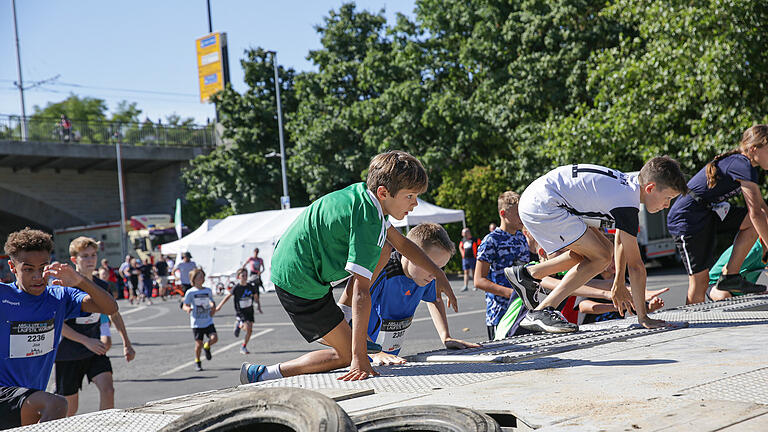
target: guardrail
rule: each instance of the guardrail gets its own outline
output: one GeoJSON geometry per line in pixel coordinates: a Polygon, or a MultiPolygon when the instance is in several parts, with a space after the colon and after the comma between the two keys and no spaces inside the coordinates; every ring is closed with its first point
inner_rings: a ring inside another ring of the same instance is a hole
{"type": "MultiPolygon", "coordinates": [[[[66,122],[59,118],[42,118],[33,116],[26,119],[28,141],[58,142],[90,144],[111,144],[119,141],[122,145],[184,147],[212,147],[216,145],[216,138],[214,124],[204,125],[175,125],[157,124],[147,121],[142,123],[130,122],[94,121],[71,119],[66,122]]],[[[21,129],[22,123],[20,116],[0,115],[0,139],[22,141],[21,129]]]]}

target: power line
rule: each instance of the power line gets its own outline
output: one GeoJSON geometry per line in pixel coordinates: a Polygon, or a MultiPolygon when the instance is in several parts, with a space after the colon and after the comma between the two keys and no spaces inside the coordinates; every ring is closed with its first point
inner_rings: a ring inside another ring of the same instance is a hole
{"type": "MultiPolygon", "coordinates": [[[[167,95],[171,96],[194,97],[200,96],[196,94],[149,90],[119,88],[95,86],[85,85],[77,83],[54,82],[52,83],[46,83],[47,86],[62,86],[78,88],[101,90],[146,94],[167,95]]],[[[12,80],[0,79],[1,82],[15,82],[12,80]]]]}

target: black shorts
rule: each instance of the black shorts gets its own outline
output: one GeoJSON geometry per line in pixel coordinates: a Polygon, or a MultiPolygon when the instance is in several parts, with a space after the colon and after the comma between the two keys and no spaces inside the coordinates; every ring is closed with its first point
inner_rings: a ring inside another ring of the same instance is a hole
{"type": "Polygon", "coordinates": [[[323,297],[319,299],[305,299],[294,295],[276,286],[275,291],[280,302],[297,329],[308,342],[313,342],[323,337],[344,320],[344,314],[338,306],[330,289],[328,293],[323,297]]]}
{"type": "Polygon", "coordinates": [[[37,390],[22,387],[4,386],[0,386],[0,430],[13,428],[21,426],[21,412],[24,401],[37,390]]]}
{"type": "Polygon", "coordinates": [[[203,328],[193,328],[194,339],[199,341],[203,341],[205,335],[210,339],[212,334],[217,334],[214,324],[212,324],[207,327],[203,328]]]}
{"type": "Polygon", "coordinates": [[[717,234],[723,232],[737,232],[748,212],[745,207],[731,207],[724,220],[721,220],[714,212],[710,212],[710,221],[703,230],[696,233],[679,236],[674,236],[675,243],[683,264],[688,274],[692,275],[710,269],[716,261],[715,254],[717,234]]]}
{"type": "Polygon", "coordinates": [[[237,315],[238,319],[243,322],[254,322],[254,310],[251,306],[250,308],[247,308],[239,310],[236,315],[237,315]]]}
{"type": "Polygon", "coordinates": [[[55,371],[56,389],[55,394],[63,396],[68,396],[76,394],[82,387],[83,376],[87,376],[89,383],[98,375],[105,372],[112,372],[112,367],[109,358],[105,355],[94,355],[86,359],[70,361],[55,361],[55,371]]]}

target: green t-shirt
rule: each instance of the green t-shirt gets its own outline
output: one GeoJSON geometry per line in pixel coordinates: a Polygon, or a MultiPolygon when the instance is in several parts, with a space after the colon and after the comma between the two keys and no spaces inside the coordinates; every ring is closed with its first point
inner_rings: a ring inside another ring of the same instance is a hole
{"type": "MultiPolygon", "coordinates": [[[[740,274],[751,282],[755,283],[759,275],[755,270],[760,270],[766,267],[766,263],[762,261],[764,251],[759,239],[748,253],[740,269],[740,274]]],[[[709,273],[710,285],[716,283],[721,275],[723,267],[725,267],[731,257],[733,246],[725,250],[711,269],[709,273]]]]}
{"type": "Polygon", "coordinates": [[[296,296],[307,299],[318,299],[327,294],[331,286],[341,282],[353,273],[371,279],[386,239],[386,230],[390,225],[383,213],[378,200],[367,188],[365,183],[357,183],[319,198],[301,213],[281,237],[276,247],[271,264],[271,280],[278,287],[296,296]]]}

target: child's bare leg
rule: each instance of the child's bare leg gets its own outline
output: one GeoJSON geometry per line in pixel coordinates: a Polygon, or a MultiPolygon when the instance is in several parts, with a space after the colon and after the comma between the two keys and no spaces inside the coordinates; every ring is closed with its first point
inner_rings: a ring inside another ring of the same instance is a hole
{"type": "MultiPolygon", "coordinates": [[[[595,230],[587,229],[583,235],[575,242],[568,246],[569,250],[573,251],[582,258],[571,271],[569,271],[558,285],[539,305],[535,310],[540,310],[546,307],[556,307],[575,290],[590,280],[609,265],[613,254],[612,248],[608,246],[603,235],[595,230]]],[[[568,257],[563,259],[563,263],[572,258],[568,255],[564,254],[554,259],[556,260],[563,256],[568,257]]]]}
{"type": "Polygon", "coordinates": [[[353,295],[352,288],[352,278],[349,278],[346,283],[345,289],[342,293],[337,303],[341,304],[352,307],[352,293],[353,295]]]}
{"type": "Polygon", "coordinates": [[[333,348],[330,349],[314,351],[306,354],[296,359],[280,363],[280,373],[285,377],[311,373],[325,372],[344,367],[349,366],[352,359],[352,329],[343,319],[337,326],[323,337],[324,342],[333,348]]]}
{"type": "Polygon", "coordinates": [[[21,424],[24,426],[40,422],[40,423],[52,420],[64,418],[67,413],[67,402],[64,397],[42,391],[37,391],[24,400],[21,410],[21,424]]]}
{"type": "Polygon", "coordinates": [[[738,232],[735,237],[731,255],[727,264],[721,272],[725,275],[734,275],[739,273],[741,265],[758,238],[758,234],[753,225],[749,216],[746,216],[742,222],[738,232]]]}
{"type": "Polygon", "coordinates": [[[700,303],[704,302],[706,299],[706,293],[709,282],[709,268],[693,275],[689,275],[689,287],[687,297],[687,304],[700,303]]]}
{"type": "Polygon", "coordinates": [[[531,276],[537,279],[542,279],[547,276],[571,269],[584,258],[570,250],[565,250],[550,254],[548,259],[537,264],[525,267],[531,275],[531,276]]]}
{"type": "Polygon", "coordinates": [[[709,295],[712,300],[717,301],[724,300],[732,297],[733,296],[730,292],[717,289],[717,288],[714,287],[710,290],[709,295]]]}
{"type": "Polygon", "coordinates": [[[195,350],[194,348],[195,354],[195,360],[199,360],[203,345],[203,341],[201,340],[197,340],[196,338],[195,343],[195,350]]]}
{"type": "Polygon", "coordinates": [[[244,345],[247,345],[250,339],[252,333],[252,329],[253,323],[249,321],[245,323],[245,328],[244,345]]]}

